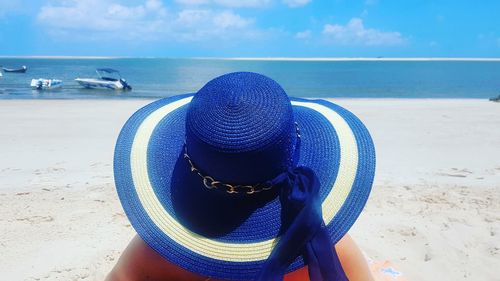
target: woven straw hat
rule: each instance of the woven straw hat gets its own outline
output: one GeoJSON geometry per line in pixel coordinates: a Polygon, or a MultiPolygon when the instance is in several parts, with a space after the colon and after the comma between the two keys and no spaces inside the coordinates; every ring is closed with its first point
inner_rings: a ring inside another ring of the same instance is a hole
{"type": "MultiPolygon", "coordinates": [[[[375,167],[375,155],[373,143],[367,130],[358,118],[343,108],[328,101],[289,98],[282,88],[272,79],[256,73],[236,72],[215,78],[194,94],[187,94],[161,99],[138,110],[125,124],[118,138],[115,150],[114,171],[117,190],[124,209],[135,230],[148,245],[169,261],[187,270],[206,276],[223,279],[244,280],[256,275],[270,254],[282,230],[281,208],[278,188],[270,184],[270,180],[291,166],[305,166],[314,171],[319,180],[322,217],[331,241],[335,243],[346,234],[361,212],[371,189],[375,167]]],[[[300,255],[289,265],[287,272],[305,265],[300,255]]]]}

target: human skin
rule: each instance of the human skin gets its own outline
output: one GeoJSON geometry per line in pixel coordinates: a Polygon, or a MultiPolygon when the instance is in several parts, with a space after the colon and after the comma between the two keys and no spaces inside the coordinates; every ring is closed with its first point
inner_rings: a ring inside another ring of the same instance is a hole
{"type": "MultiPolygon", "coordinates": [[[[122,254],[116,265],[106,278],[106,281],[113,281],[166,280],[189,281],[218,281],[218,280],[205,277],[196,274],[185,270],[167,261],[151,248],[137,235],[136,235],[122,254]]],[[[349,280],[354,281],[374,281],[363,254],[349,235],[345,235],[335,246],[335,247],[343,268],[349,280]]],[[[307,266],[285,275],[284,281],[304,281],[309,280],[308,275],[307,266]]]]}

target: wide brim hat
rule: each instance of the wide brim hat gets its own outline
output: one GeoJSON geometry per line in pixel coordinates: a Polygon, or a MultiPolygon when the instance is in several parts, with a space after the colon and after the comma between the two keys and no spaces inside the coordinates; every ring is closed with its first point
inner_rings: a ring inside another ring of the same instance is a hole
{"type": "MultiPolygon", "coordinates": [[[[194,94],[185,94],[161,99],[151,103],[135,112],[125,124],[117,140],[114,159],[114,173],[117,191],[124,210],[132,225],[143,240],[153,249],[170,262],[192,272],[209,277],[231,280],[249,280],[257,274],[269,256],[281,233],[281,204],[275,191],[264,191],[256,197],[236,196],[206,188],[201,174],[186,157],[186,123],[193,100],[203,94],[199,92],[194,94]]],[[[365,126],[354,114],[329,101],[297,98],[291,97],[289,101],[294,121],[300,130],[300,144],[296,166],[305,166],[311,168],[319,178],[322,216],[332,244],[340,240],[348,231],[360,214],[370,193],[375,170],[375,154],[373,142],[365,126]]],[[[236,73],[233,77],[255,81],[265,78],[253,73],[236,73]]],[[[297,257],[288,268],[289,272],[304,266],[303,258],[297,257]]],[[[201,91],[208,87],[213,91],[222,86],[210,81],[201,91]]],[[[196,130],[221,130],[204,125],[196,130]]],[[[211,112],[201,118],[211,118],[211,112]]],[[[252,134],[251,130],[242,134],[252,134]]],[[[238,132],[247,128],[240,128],[238,132]]]]}

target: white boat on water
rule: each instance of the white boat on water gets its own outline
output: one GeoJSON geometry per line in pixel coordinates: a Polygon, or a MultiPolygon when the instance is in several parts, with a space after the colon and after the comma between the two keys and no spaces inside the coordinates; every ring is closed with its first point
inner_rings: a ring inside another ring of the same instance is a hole
{"type": "Polygon", "coordinates": [[[30,84],[32,88],[40,90],[43,90],[61,88],[62,86],[62,81],[57,79],[49,79],[39,78],[37,79],[32,79],[30,84]]]}
{"type": "Polygon", "coordinates": [[[27,66],[24,65],[19,68],[8,68],[2,67],[2,68],[4,72],[19,73],[25,73],[27,70],[27,66]]]}
{"type": "Polygon", "coordinates": [[[99,78],[77,78],[74,80],[81,85],[86,88],[97,89],[103,89],[124,90],[132,90],[131,86],[126,82],[126,80],[121,77],[119,71],[113,69],[107,68],[100,68],[95,70],[99,78]]]}

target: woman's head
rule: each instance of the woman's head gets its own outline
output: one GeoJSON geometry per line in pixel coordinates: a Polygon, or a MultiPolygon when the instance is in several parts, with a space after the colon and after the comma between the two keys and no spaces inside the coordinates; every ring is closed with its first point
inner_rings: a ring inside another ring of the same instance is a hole
{"type": "Polygon", "coordinates": [[[125,124],[116,144],[114,167],[117,190],[126,213],[135,229],[144,241],[166,259],[192,272],[221,279],[244,280],[259,273],[273,256],[273,249],[285,249],[288,256],[283,271],[290,271],[305,265],[301,251],[277,246],[277,241],[287,241],[287,237],[299,237],[303,243],[309,243],[313,236],[304,225],[321,229],[323,242],[334,243],[346,234],[360,213],[368,197],[374,175],[375,157],[373,145],[369,133],[358,118],[346,110],[328,101],[290,98],[274,80],[259,74],[244,72],[222,75],[209,82],[195,94],[180,95],[156,101],[137,111],[125,124]],[[288,231],[296,218],[302,218],[296,231],[288,231]],[[307,215],[300,215],[303,209],[307,215]]]}

